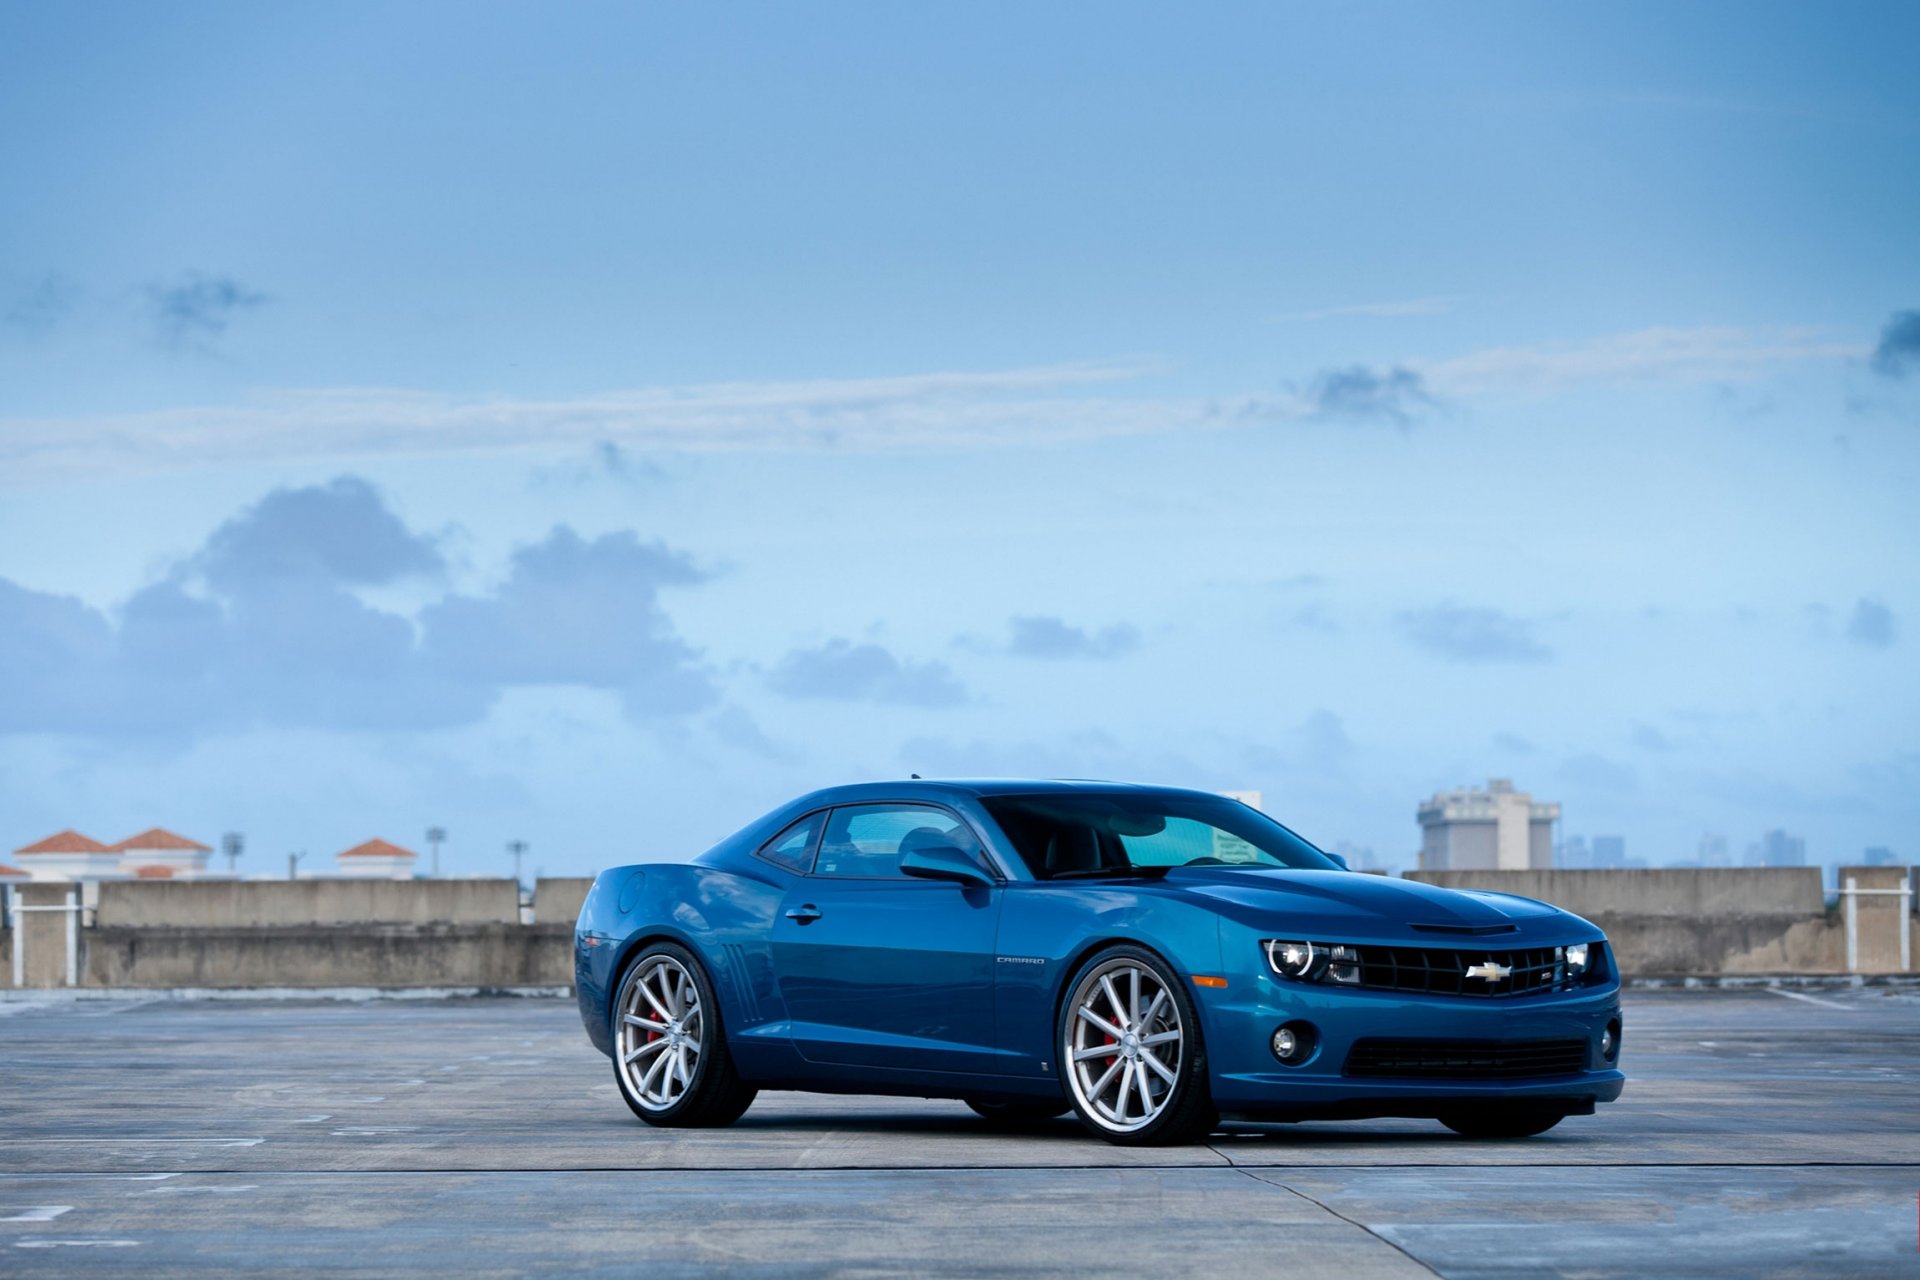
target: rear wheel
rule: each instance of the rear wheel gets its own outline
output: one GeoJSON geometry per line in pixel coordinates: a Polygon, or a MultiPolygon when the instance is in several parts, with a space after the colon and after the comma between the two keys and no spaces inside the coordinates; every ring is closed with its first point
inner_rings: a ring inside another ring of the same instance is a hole
{"type": "Polygon", "coordinates": [[[1170,1145],[1194,1141],[1208,1134],[1219,1119],[1211,1101],[1206,1062],[1197,1013],[1180,979],[1155,954],[1134,946],[1115,946],[1090,957],[1071,983],[1057,1035],[1063,1083],[1076,1113],[1092,1132],[1118,1145],[1170,1145]]]}
{"type": "Polygon", "coordinates": [[[664,941],[645,948],[628,966],[613,1006],[613,1066],[621,1094],[634,1113],[649,1124],[665,1127],[717,1127],[733,1123],[751,1105],[757,1091],[740,1079],[727,1052],[717,999],[701,964],[688,950],[664,941]]]}
{"type": "Polygon", "coordinates": [[[1463,1110],[1442,1115],[1441,1122],[1455,1132],[1469,1138],[1482,1139],[1514,1139],[1534,1136],[1548,1131],[1565,1118],[1565,1113],[1548,1109],[1518,1107],[1498,1110],[1463,1110]]]}
{"type": "Polygon", "coordinates": [[[997,1127],[1012,1128],[1025,1128],[1041,1124],[1065,1114],[1071,1108],[1068,1104],[1057,1102],[1016,1100],[1004,1101],[970,1098],[963,1101],[977,1114],[997,1127]]]}

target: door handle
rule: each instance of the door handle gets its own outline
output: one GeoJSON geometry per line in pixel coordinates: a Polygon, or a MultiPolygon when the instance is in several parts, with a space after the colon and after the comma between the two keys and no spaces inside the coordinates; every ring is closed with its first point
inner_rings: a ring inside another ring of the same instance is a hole
{"type": "Polygon", "coordinates": [[[789,909],[785,913],[786,917],[794,920],[804,925],[820,918],[823,914],[819,909],[811,904],[807,904],[789,909]]]}

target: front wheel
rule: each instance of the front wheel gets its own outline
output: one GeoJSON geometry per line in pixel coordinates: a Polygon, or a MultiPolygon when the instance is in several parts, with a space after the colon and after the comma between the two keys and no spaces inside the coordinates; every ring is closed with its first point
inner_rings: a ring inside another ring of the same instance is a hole
{"type": "Polygon", "coordinates": [[[1136,946],[1115,946],[1090,957],[1070,985],[1056,1039],[1061,1077],[1076,1114],[1091,1131],[1117,1145],[1171,1145],[1199,1140],[1219,1121],[1212,1102],[1197,1012],[1182,982],[1157,955],[1136,946]]]}
{"type": "Polygon", "coordinates": [[[729,1057],[713,988],[698,958],[676,944],[660,942],[646,948],[628,965],[613,1006],[613,1062],[618,1088],[632,1111],[648,1124],[664,1127],[717,1127],[731,1124],[751,1105],[757,1091],[741,1080],[729,1057]]]}
{"type": "Polygon", "coordinates": [[[1548,1131],[1566,1117],[1563,1112],[1524,1107],[1494,1111],[1482,1110],[1463,1110],[1443,1115],[1439,1118],[1445,1126],[1464,1137],[1479,1139],[1516,1139],[1534,1136],[1548,1131]]]}

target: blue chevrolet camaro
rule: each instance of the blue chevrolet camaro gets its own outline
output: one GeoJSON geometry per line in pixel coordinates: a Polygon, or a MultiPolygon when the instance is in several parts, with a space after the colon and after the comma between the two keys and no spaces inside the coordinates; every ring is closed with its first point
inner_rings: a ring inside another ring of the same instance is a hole
{"type": "Polygon", "coordinates": [[[1603,935],[1585,920],[1537,901],[1357,873],[1253,808],[1209,793],[1102,782],[916,780],[823,789],[771,812],[692,861],[615,867],[598,875],[578,918],[575,955],[578,1002],[592,1042],[611,1057],[620,1092],[639,1118],[662,1127],[731,1124],[763,1088],[955,1098],[1004,1126],[1035,1122],[1073,1110],[1092,1132],[1119,1144],[1193,1141],[1230,1116],[1257,1120],[1427,1116],[1472,1137],[1528,1137],[1621,1094],[1619,981],[1603,935]]]}

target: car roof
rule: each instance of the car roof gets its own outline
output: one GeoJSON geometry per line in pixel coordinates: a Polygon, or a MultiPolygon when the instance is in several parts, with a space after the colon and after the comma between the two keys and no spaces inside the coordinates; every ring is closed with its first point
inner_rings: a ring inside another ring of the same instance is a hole
{"type": "Polygon", "coordinates": [[[1167,786],[1089,779],[999,778],[913,779],[865,782],[821,789],[808,798],[816,803],[845,803],[889,799],[938,799],[944,796],[987,797],[1007,795],[1136,793],[1200,796],[1218,799],[1217,793],[1167,786]]]}

